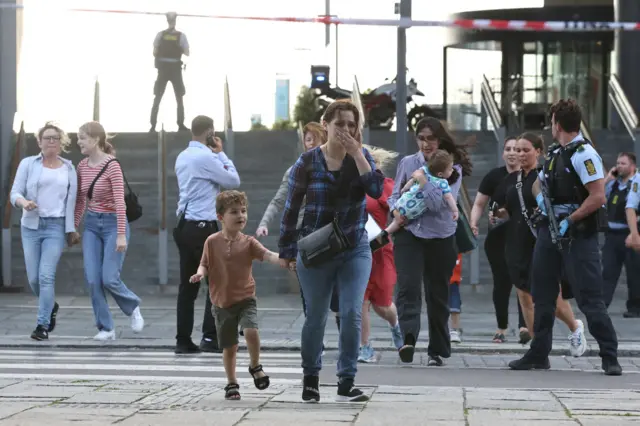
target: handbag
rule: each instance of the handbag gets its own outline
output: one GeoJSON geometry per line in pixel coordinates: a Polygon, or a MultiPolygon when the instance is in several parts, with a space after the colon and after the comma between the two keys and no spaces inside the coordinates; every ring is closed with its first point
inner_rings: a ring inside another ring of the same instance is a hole
{"type": "Polygon", "coordinates": [[[337,221],[337,216],[334,216],[332,222],[320,228],[308,235],[302,238],[298,242],[298,249],[303,265],[307,268],[317,267],[329,261],[339,254],[350,248],[350,244],[339,225],[337,221]]]}
{"type": "Polygon", "coordinates": [[[457,203],[459,214],[455,237],[459,255],[460,254],[464,254],[477,248],[477,240],[471,229],[468,219],[465,212],[461,207],[459,203],[457,203]]]}
{"type": "MultiPolygon", "coordinates": [[[[142,207],[139,202],[137,195],[133,191],[126,178],[123,171],[123,179],[126,185],[127,189],[125,193],[124,199],[126,207],[126,216],[129,223],[133,222],[142,216],[142,207]]],[[[106,170],[109,164],[114,161],[120,164],[118,160],[114,158],[108,161],[95,178],[89,188],[87,195],[88,199],[92,199],[94,187],[97,181],[106,170]]]]}
{"type": "MultiPolygon", "coordinates": [[[[303,265],[307,268],[317,267],[332,259],[337,255],[351,248],[351,244],[338,224],[338,216],[335,211],[337,204],[336,190],[334,188],[329,195],[329,206],[334,209],[334,216],[332,222],[314,231],[308,235],[298,240],[297,246],[303,265]]],[[[343,180],[344,172],[342,172],[335,186],[339,188],[343,180]]]]}

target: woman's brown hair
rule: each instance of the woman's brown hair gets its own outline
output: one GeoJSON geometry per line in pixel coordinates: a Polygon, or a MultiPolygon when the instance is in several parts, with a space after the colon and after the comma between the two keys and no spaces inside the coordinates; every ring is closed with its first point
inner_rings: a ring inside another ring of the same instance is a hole
{"type": "Polygon", "coordinates": [[[84,124],[80,127],[79,131],[86,133],[89,137],[93,138],[98,139],[98,145],[101,150],[107,154],[115,155],[115,148],[109,141],[114,137],[107,134],[103,126],[99,122],[95,121],[91,121],[84,124]]]}
{"type": "MultiPolygon", "coordinates": [[[[461,166],[463,176],[470,176],[472,171],[472,164],[471,162],[465,146],[456,144],[455,139],[447,128],[445,123],[434,117],[425,117],[418,122],[416,126],[416,134],[420,133],[424,128],[428,128],[439,141],[439,145],[438,149],[444,150],[453,155],[454,164],[461,166]]],[[[457,180],[457,173],[454,169],[454,172],[449,180],[451,184],[457,180]]]]}
{"type": "Polygon", "coordinates": [[[545,148],[544,140],[543,140],[542,136],[532,132],[526,132],[522,134],[516,139],[524,139],[528,141],[532,144],[533,148],[540,151],[542,153],[544,152],[545,148]]]}
{"type": "Polygon", "coordinates": [[[360,129],[360,113],[356,105],[349,99],[341,99],[333,102],[328,106],[323,115],[323,121],[330,123],[336,116],[340,111],[350,111],[353,113],[357,129],[360,129]]]}

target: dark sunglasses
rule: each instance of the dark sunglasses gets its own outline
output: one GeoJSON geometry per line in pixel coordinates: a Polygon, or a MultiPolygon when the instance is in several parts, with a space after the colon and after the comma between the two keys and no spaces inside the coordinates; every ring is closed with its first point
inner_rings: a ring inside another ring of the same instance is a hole
{"type": "Polygon", "coordinates": [[[433,134],[426,136],[422,135],[418,135],[417,138],[419,140],[423,142],[432,142],[437,141],[437,137],[434,135],[433,134]]]}

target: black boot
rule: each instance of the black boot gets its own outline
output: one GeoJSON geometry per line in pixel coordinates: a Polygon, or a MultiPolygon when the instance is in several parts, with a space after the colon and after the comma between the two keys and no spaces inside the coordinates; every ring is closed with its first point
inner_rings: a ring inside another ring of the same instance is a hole
{"type": "Polygon", "coordinates": [[[303,381],[303,385],[302,398],[303,402],[320,402],[319,381],[319,376],[304,376],[303,381]]]}

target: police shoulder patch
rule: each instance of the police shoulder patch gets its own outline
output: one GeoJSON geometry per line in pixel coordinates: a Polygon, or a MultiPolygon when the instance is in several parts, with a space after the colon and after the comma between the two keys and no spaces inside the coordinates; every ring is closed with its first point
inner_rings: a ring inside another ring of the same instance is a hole
{"type": "Polygon", "coordinates": [[[596,175],[597,172],[594,164],[592,160],[590,159],[588,159],[584,161],[584,163],[588,176],[591,176],[596,175]]]}
{"type": "Polygon", "coordinates": [[[638,191],[638,182],[634,182],[633,184],[632,191],[637,193],[638,191]]]}

